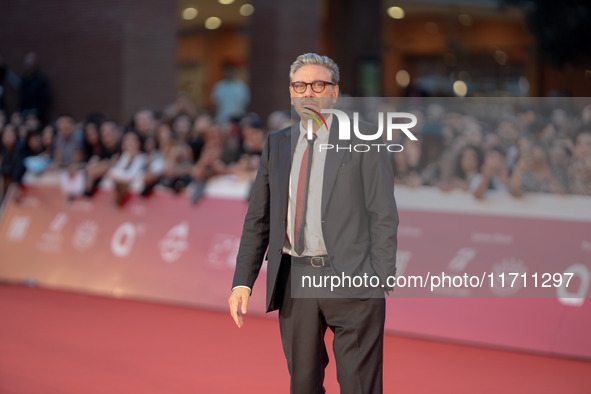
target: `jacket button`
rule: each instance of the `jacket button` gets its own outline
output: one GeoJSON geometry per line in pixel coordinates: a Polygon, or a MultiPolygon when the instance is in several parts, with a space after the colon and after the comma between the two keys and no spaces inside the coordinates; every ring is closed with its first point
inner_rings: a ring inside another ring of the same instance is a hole
{"type": "Polygon", "coordinates": [[[284,253],[283,252],[282,249],[279,249],[278,252],[280,254],[284,253]]]}

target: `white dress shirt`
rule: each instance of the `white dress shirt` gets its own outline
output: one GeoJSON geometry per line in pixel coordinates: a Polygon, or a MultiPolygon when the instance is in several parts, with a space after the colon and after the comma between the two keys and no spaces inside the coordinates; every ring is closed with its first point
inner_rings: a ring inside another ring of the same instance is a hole
{"type": "MultiPolygon", "coordinates": [[[[332,115],[326,120],[328,131],[324,125],[316,131],[317,138],[314,144],[314,148],[308,193],[306,218],[304,250],[301,256],[318,256],[327,254],[322,230],[321,213],[322,190],[327,149],[320,150],[321,144],[328,144],[329,132],[332,121],[332,115]]],[[[300,168],[303,157],[308,145],[307,131],[300,122],[300,133],[294,153],[290,175],[289,201],[288,205],[286,238],[283,251],[293,256],[298,256],[294,249],[295,241],[294,235],[297,194],[297,186],[300,168]]],[[[302,171],[307,171],[305,166],[302,171]]]]}

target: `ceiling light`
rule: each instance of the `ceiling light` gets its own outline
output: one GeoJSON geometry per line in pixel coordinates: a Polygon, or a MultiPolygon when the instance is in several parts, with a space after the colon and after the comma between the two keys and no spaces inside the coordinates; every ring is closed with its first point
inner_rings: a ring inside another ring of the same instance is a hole
{"type": "Polygon", "coordinates": [[[254,7],[250,4],[245,4],[240,7],[239,12],[242,16],[248,16],[252,15],[254,11],[254,7]]]}
{"type": "Polygon", "coordinates": [[[184,20],[191,20],[195,19],[198,14],[198,10],[197,9],[192,7],[187,7],[189,8],[184,9],[182,13],[182,16],[184,20]]]}
{"type": "Polygon", "coordinates": [[[465,82],[460,80],[458,80],[454,82],[453,87],[454,94],[459,97],[464,97],[467,93],[467,86],[465,82]]]}
{"type": "Polygon", "coordinates": [[[222,23],[221,19],[217,17],[210,17],[206,19],[205,23],[205,27],[210,30],[214,30],[220,27],[222,23]]]}
{"type": "Polygon", "coordinates": [[[400,19],[404,18],[405,14],[404,10],[402,8],[395,6],[391,7],[390,6],[387,10],[388,15],[392,18],[395,19],[400,19]]]}

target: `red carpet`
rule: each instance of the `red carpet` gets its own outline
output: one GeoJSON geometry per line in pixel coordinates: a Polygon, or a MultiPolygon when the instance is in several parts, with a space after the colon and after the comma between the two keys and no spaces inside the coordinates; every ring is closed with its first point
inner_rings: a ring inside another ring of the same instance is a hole
{"type": "MultiPolygon", "coordinates": [[[[22,287],[0,286],[0,394],[53,394],[208,393],[289,393],[288,376],[281,348],[276,319],[248,316],[243,329],[237,329],[228,314],[218,312],[22,287]]],[[[385,342],[385,393],[591,393],[591,362],[548,357],[393,336],[387,336],[385,342]]],[[[325,383],[328,394],[339,393],[333,362],[325,383]]]]}

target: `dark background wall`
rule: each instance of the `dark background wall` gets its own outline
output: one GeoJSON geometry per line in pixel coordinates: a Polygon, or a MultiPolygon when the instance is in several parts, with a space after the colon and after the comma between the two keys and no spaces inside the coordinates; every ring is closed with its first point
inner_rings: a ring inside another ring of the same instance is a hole
{"type": "MultiPolygon", "coordinates": [[[[549,64],[539,53],[539,39],[530,31],[524,10],[497,7],[493,1],[482,7],[463,5],[461,1],[395,1],[407,12],[403,20],[388,17],[387,10],[395,2],[383,0],[251,0],[255,10],[251,17],[240,16],[238,9],[246,0],[238,0],[229,5],[221,5],[215,0],[164,0],[144,2],[137,0],[0,0],[0,54],[15,74],[21,74],[23,56],[31,50],[38,53],[42,69],[50,79],[54,99],[53,114],[66,111],[80,117],[97,110],[124,123],[140,108],[161,109],[174,99],[175,91],[187,93],[199,109],[215,110],[209,99],[212,87],[223,76],[223,64],[232,63],[240,67],[241,76],[250,86],[252,97],[250,109],[265,118],[271,111],[289,109],[288,67],[299,54],[313,51],[331,56],[341,68],[341,93],[355,96],[401,96],[417,91],[432,95],[452,95],[452,80],[462,71],[470,71],[470,95],[560,95],[589,96],[591,91],[591,71],[588,59],[557,66],[549,64]],[[224,21],[219,29],[209,30],[203,25],[208,16],[219,16],[224,21]],[[181,19],[182,11],[187,6],[199,8],[199,16],[191,21],[181,19]],[[425,91],[424,84],[436,78],[447,90],[425,91]],[[400,85],[395,76],[403,69],[410,77],[410,86],[400,85]],[[498,51],[506,58],[502,65],[495,57],[498,51]],[[470,24],[462,23],[460,16],[469,18],[470,24]]],[[[8,93],[8,111],[16,110],[17,93],[5,83],[8,93]]],[[[553,31],[561,30],[567,21],[557,20],[553,31]]]]}
{"type": "MultiPolygon", "coordinates": [[[[174,100],[176,33],[176,18],[177,2],[173,0],[145,2],[137,0],[92,0],[88,1],[66,0],[55,1],[33,0],[3,0],[0,15],[0,54],[5,60],[9,68],[19,76],[22,71],[22,59],[27,52],[34,51],[39,57],[41,69],[49,79],[53,98],[52,113],[71,112],[78,118],[97,110],[109,117],[125,122],[136,110],[144,107],[157,109],[174,100]]],[[[17,97],[16,92],[8,86],[7,90],[9,111],[16,109],[17,97]]]]}
{"type": "Polygon", "coordinates": [[[322,2],[314,0],[278,0],[274,1],[262,0],[254,0],[253,4],[256,11],[253,15],[251,27],[251,52],[250,64],[251,70],[250,83],[252,95],[251,107],[255,109],[264,116],[274,110],[282,110],[290,108],[289,93],[289,67],[298,55],[309,52],[315,52],[319,51],[323,6],[322,2]]]}
{"type": "Polygon", "coordinates": [[[251,73],[252,107],[265,117],[271,111],[289,108],[289,67],[298,55],[308,52],[315,52],[332,57],[340,67],[341,77],[340,87],[342,93],[352,95],[379,95],[379,66],[372,67],[377,77],[376,86],[371,92],[363,84],[363,68],[377,64],[380,59],[380,0],[332,0],[328,1],[306,0],[279,0],[275,1],[255,0],[253,4],[256,10],[251,23],[251,53],[250,63],[251,73]]]}

